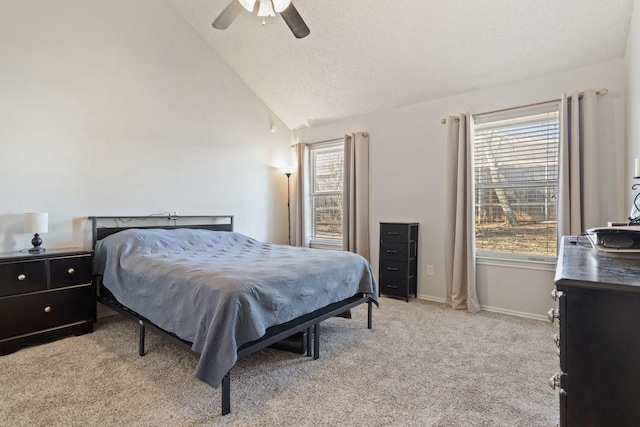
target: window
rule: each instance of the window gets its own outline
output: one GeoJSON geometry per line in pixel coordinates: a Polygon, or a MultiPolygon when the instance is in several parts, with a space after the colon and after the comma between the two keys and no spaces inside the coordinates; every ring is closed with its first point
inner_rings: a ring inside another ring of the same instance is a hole
{"type": "Polygon", "coordinates": [[[340,139],[339,142],[316,144],[309,147],[309,166],[310,245],[317,246],[342,246],[342,212],[344,173],[344,142],[340,139]]]}
{"type": "Polygon", "coordinates": [[[559,103],[554,102],[474,117],[473,143],[474,153],[476,250],[487,255],[494,255],[545,260],[556,256],[558,167],[559,131],[559,103]]]}

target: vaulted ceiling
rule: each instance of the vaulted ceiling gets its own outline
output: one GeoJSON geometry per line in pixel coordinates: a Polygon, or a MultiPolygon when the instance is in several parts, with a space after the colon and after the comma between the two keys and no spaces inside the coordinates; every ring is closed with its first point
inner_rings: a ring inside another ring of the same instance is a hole
{"type": "Polygon", "coordinates": [[[294,129],[512,82],[586,65],[623,57],[634,0],[292,0],[312,32],[302,40],[295,38],[281,17],[267,18],[264,26],[261,18],[244,10],[227,30],[212,29],[211,23],[232,0],[167,0],[178,12],[289,128],[294,129]]]}

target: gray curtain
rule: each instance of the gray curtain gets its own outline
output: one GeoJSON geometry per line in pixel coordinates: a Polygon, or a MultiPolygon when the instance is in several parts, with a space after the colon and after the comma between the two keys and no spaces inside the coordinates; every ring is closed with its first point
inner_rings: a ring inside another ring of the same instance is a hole
{"type": "Polygon", "coordinates": [[[560,117],[561,134],[559,160],[558,219],[558,240],[564,235],[578,235],[587,229],[604,225],[601,220],[599,187],[600,183],[598,138],[597,95],[595,90],[586,90],[581,93],[575,92],[570,96],[562,95],[560,117]]]}
{"type": "Polygon", "coordinates": [[[446,209],[445,258],[446,280],[446,302],[454,309],[465,309],[472,313],[480,311],[476,288],[476,280],[474,214],[473,154],[471,142],[471,132],[469,120],[464,113],[458,117],[449,117],[447,121],[447,148],[446,209]]]}
{"type": "Polygon", "coordinates": [[[308,246],[308,239],[305,230],[305,181],[306,145],[302,143],[298,143],[294,145],[296,161],[296,170],[292,176],[291,215],[291,244],[294,246],[308,246]]]}
{"type": "Polygon", "coordinates": [[[369,143],[368,134],[363,131],[345,135],[345,144],[344,169],[345,176],[343,206],[343,249],[362,255],[365,259],[369,259],[369,143]]]}

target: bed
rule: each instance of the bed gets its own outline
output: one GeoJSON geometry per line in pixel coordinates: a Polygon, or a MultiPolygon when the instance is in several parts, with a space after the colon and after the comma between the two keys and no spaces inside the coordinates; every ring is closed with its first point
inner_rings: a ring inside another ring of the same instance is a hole
{"type": "Polygon", "coordinates": [[[349,252],[313,249],[271,244],[258,241],[233,230],[233,216],[191,216],[133,217],[91,217],[94,252],[94,283],[97,301],[140,323],[139,354],[144,355],[145,329],[150,329],[188,348],[199,355],[195,376],[213,387],[222,386],[222,415],[230,413],[230,370],[239,358],[303,333],[306,338],[306,354],[311,357],[311,336],[313,331],[313,358],[318,359],[320,350],[319,323],[331,317],[340,315],[361,304],[368,304],[367,328],[372,329],[372,304],[377,304],[378,289],[371,267],[364,258],[349,252]]]}

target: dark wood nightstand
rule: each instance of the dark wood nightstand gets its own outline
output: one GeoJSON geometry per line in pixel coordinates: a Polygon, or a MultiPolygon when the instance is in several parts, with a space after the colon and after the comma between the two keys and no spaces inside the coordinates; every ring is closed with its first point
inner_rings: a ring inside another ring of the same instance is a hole
{"type": "Polygon", "coordinates": [[[404,298],[408,303],[410,293],[417,297],[417,268],[418,246],[418,223],[380,223],[380,248],[379,271],[379,290],[381,294],[404,298]]]}
{"type": "Polygon", "coordinates": [[[69,335],[79,335],[92,332],[95,314],[95,301],[92,282],[92,251],[73,248],[65,249],[47,249],[46,253],[34,254],[20,252],[0,254],[0,355],[14,352],[22,346],[46,342],[69,335]]]}

